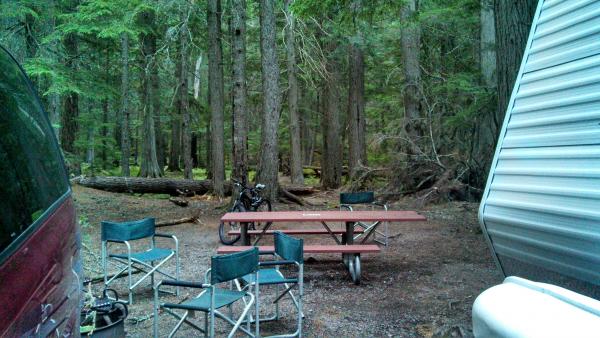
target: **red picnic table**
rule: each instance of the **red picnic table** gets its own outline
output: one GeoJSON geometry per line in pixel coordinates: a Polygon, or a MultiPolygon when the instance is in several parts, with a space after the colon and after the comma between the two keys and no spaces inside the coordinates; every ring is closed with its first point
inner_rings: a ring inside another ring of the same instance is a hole
{"type": "MultiPolygon", "coordinates": [[[[425,217],[414,211],[332,211],[290,211],[226,213],[221,219],[222,222],[235,222],[240,224],[241,230],[240,234],[243,246],[250,246],[250,235],[248,231],[248,223],[258,222],[266,224],[252,245],[256,246],[262,237],[273,223],[320,223],[327,231],[335,241],[337,245],[331,246],[305,246],[305,253],[328,253],[335,252],[342,253],[344,263],[348,268],[352,279],[358,284],[360,280],[360,253],[380,252],[378,245],[368,245],[364,244],[371,234],[375,233],[376,227],[374,227],[365,235],[359,245],[354,244],[354,226],[356,222],[401,222],[426,221],[425,217]],[[345,222],[345,231],[341,232],[341,240],[335,235],[340,231],[333,231],[327,222],[345,222]]],[[[243,247],[225,247],[218,248],[218,253],[228,253],[243,250],[243,247]]],[[[272,247],[259,247],[262,252],[272,252],[272,247]]]]}

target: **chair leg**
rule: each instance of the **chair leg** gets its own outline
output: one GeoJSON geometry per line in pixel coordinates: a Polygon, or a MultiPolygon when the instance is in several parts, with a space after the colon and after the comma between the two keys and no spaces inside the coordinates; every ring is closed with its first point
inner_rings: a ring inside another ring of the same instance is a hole
{"type": "Polygon", "coordinates": [[[133,303],[133,299],[132,292],[133,294],[132,279],[131,258],[132,257],[128,256],[128,283],[129,301],[128,305],[132,305],[133,303]]]}
{"type": "Polygon", "coordinates": [[[153,308],[154,313],[153,332],[153,336],[154,338],[158,338],[158,312],[159,308],[158,291],[158,287],[154,287],[154,310],[153,308]]]}
{"type": "Polygon", "coordinates": [[[167,337],[172,338],[181,326],[186,320],[187,316],[189,315],[189,311],[186,311],[186,312],[181,318],[176,325],[169,335],[169,336],[167,337]]]}
{"type": "MultiPolygon", "coordinates": [[[[153,287],[154,287],[154,273],[152,273],[150,277],[150,286],[153,287]]],[[[153,268],[154,266],[154,261],[152,261],[151,260],[150,264],[153,268]]]]}
{"type": "MultiPolygon", "coordinates": [[[[279,302],[277,301],[275,304],[275,316],[276,320],[279,320],[280,316],[279,306],[279,302]]],[[[276,286],[276,294],[279,295],[280,291],[280,286],[278,283],[276,286]]]]}
{"type": "Polygon", "coordinates": [[[303,286],[303,265],[301,264],[300,266],[298,280],[299,278],[298,309],[298,337],[302,337],[302,331],[303,309],[303,291],[304,293],[303,286]]]}
{"type": "Polygon", "coordinates": [[[259,307],[259,290],[258,275],[256,275],[255,284],[254,283],[255,293],[255,338],[259,338],[260,336],[260,330],[259,325],[260,327],[259,307]]]}
{"type": "Polygon", "coordinates": [[[208,312],[205,312],[204,315],[204,336],[207,337],[208,337],[208,312]]]}
{"type": "Polygon", "coordinates": [[[107,284],[107,246],[106,248],[107,244],[105,241],[103,241],[101,247],[101,255],[103,270],[103,275],[104,285],[106,288],[107,284]]]}
{"type": "MultiPolygon", "coordinates": [[[[180,278],[180,261],[179,254],[178,241],[177,243],[175,252],[176,256],[176,280],[179,280],[180,278]]],[[[176,296],[179,296],[179,286],[176,286],[176,296]]]]}

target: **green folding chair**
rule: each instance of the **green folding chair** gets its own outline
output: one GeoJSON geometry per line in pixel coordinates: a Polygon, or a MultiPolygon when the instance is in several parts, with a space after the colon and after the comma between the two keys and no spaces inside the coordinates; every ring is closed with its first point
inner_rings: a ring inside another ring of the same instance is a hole
{"type": "MultiPolygon", "coordinates": [[[[388,209],[387,205],[376,201],[372,191],[366,192],[340,193],[340,208],[341,210],[345,209],[351,211],[355,211],[353,205],[364,205],[369,206],[371,210],[380,209],[387,211],[388,209]]],[[[365,242],[373,234],[373,240],[383,245],[388,246],[388,222],[384,222],[384,231],[377,230],[381,222],[381,221],[371,223],[355,222],[355,228],[360,227],[364,229],[364,232],[354,236],[355,240],[363,236],[362,242],[365,242]],[[376,238],[376,234],[384,238],[382,239],[376,238]]]]}
{"type": "MultiPolygon", "coordinates": [[[[271,337],[302,337],[302,321],[304,316],[302,311],[303,285],[303,241],[278,231],[274,233],[275,251],[276,260],[259,262],[259,267],[275,267],[260,269],[258,273],[258,285],[256,285],[256,277],[253,275],[246,275],[242,279],[246,286],[253,286],[256,290],[263,285],[277,285],[277,297],[273,302],[275,305],[275,313],[270,317],[264,318],[260,318],[259,313],[260,299],[257,297],[257,307],[255,319],[251,319],[256,326],[256,331],[259,335],[259,330],[260,322],[279,320],[280,316],[279,309],[279,302],[288,294],[298,312],[296,331],[292,333],[270,336],[271,337]],[[283,265],[294,265],[298,268],[296,277],[286,277],[279,268],[283,265]],[[298,285],[298,296],[293,295],[292,289],[298,285]],[[280,286],[283,285],[285,289],[280,293],[280,286]]],[[[236,282],[238,289],[242,289],[240,284],[236,282]]]]}
{"type": "Polygon", "coordinates": [[[205,283],[167,280],[158,283],[155,288],[154,301],[154,338],[158,337],[158,310],[162,309],[179,320],[168,336],[172,337],[184,323],[212,338],[215,334],[215,317],[221,318],[233,326],[227,337],[231,337],[239,330],[251,337],[258,337],[258,325],[255,334],[251,333],[249,312],[258,297],[258,287],[253,295],[247,288],[242,290],[231,290],[231,281],[249,274],[256,278],[258,266],[258,247],[244,251],[225,255],[211,257],[211,268],[205,273],[205,283]],[[159,303],[159,296],[160,286],[172,286],[204,289],[198,296],[180,303],[159,303]],[[236,321],[232,317],[232,304],[243,299],[245,305],[240,316],[236,321]],[[202,328],[189,319],[196,311],[204,312],[204,327],[202,328]],[[224,307],[229,307],[229,317],[218,310],[224,307]],[[230,289],[218,287],[219,284],[229,282],[230,289]],[[184,310],[183,314],[178,314],[174,310],[184,310]],[[245,319],[247,328],[241,326],[245,319]],[[208,282],[210,274],[210,283],[208,282]]]}
{"type": "MultiPolygon", "coordinates": [[[[132,304],[133,300],[132,292],[145,278],[150,277],[151,286],[154,287],[154,274],[159,273],[170,279],[179,279],[179,251],[178,240],[174,235],[155,233],[155,218],[147,218],[138,221],[122,222],[113,222],[105,221],[101,222],[101,238],[102,244],[101,251],[105,288],[124,272],[127,271],[128,282],[129,304],[132,304]],[[133,252],[130,242],[144,239],[150,239],[150,245],[147,250],[139,252],[133,252]],[[156,237],[171,238],[174,243],[174,248],[162,248],[156,246],[156,237]],[[159,269],[173,257],[175,257],[175,276],[159,269]],[[109,260],[123,267],[108,280],[108,264],[109,260]],[[109,253],[110,243],[115,244],[124,244],[127,250],[126,253],[109,253]],[[132,277],[132,269],[146,273],[134,283],[132,277]]],[[[174,292],[178,295],[178,289],[174,292]]]]}

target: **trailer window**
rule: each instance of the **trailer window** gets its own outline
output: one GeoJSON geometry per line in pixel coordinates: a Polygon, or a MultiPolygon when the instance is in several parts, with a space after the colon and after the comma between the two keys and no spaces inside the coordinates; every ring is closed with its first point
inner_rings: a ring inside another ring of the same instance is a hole
{"type": "Polygon", "coordinates": [[[31,90],[27,80],[18,65],[4,50],[0,48],[0,243],[0,255],[13,242],[69,189],[61,157],[54,138],[54,133],[36,96],[31,90]]]}

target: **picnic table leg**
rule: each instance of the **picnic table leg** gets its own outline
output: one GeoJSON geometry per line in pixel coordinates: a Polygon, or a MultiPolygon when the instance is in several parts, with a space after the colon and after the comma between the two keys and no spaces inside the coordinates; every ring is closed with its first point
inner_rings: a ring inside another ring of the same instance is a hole
{"type": "MultiPolygon", "coordinates": [[[[343,244],[350,245],[352,245],[354,241],[354,222],[345,222],[346,230],[342,237],[343,241],[343,244]]],[[[349,254],[342,254],[343,261],[345,265],[349,270],[350,274],[354,281],[354,264],[352,264],[351,260],[353,259],[353,255],[349,254]]]]}
{"type": "Polygon", "coordinates": [[[246,222],[241,222],[241,233],[242,245],[247,246],[251,245],[250,244],[250,238],[248,234],[248,223],[246,222]]]}

